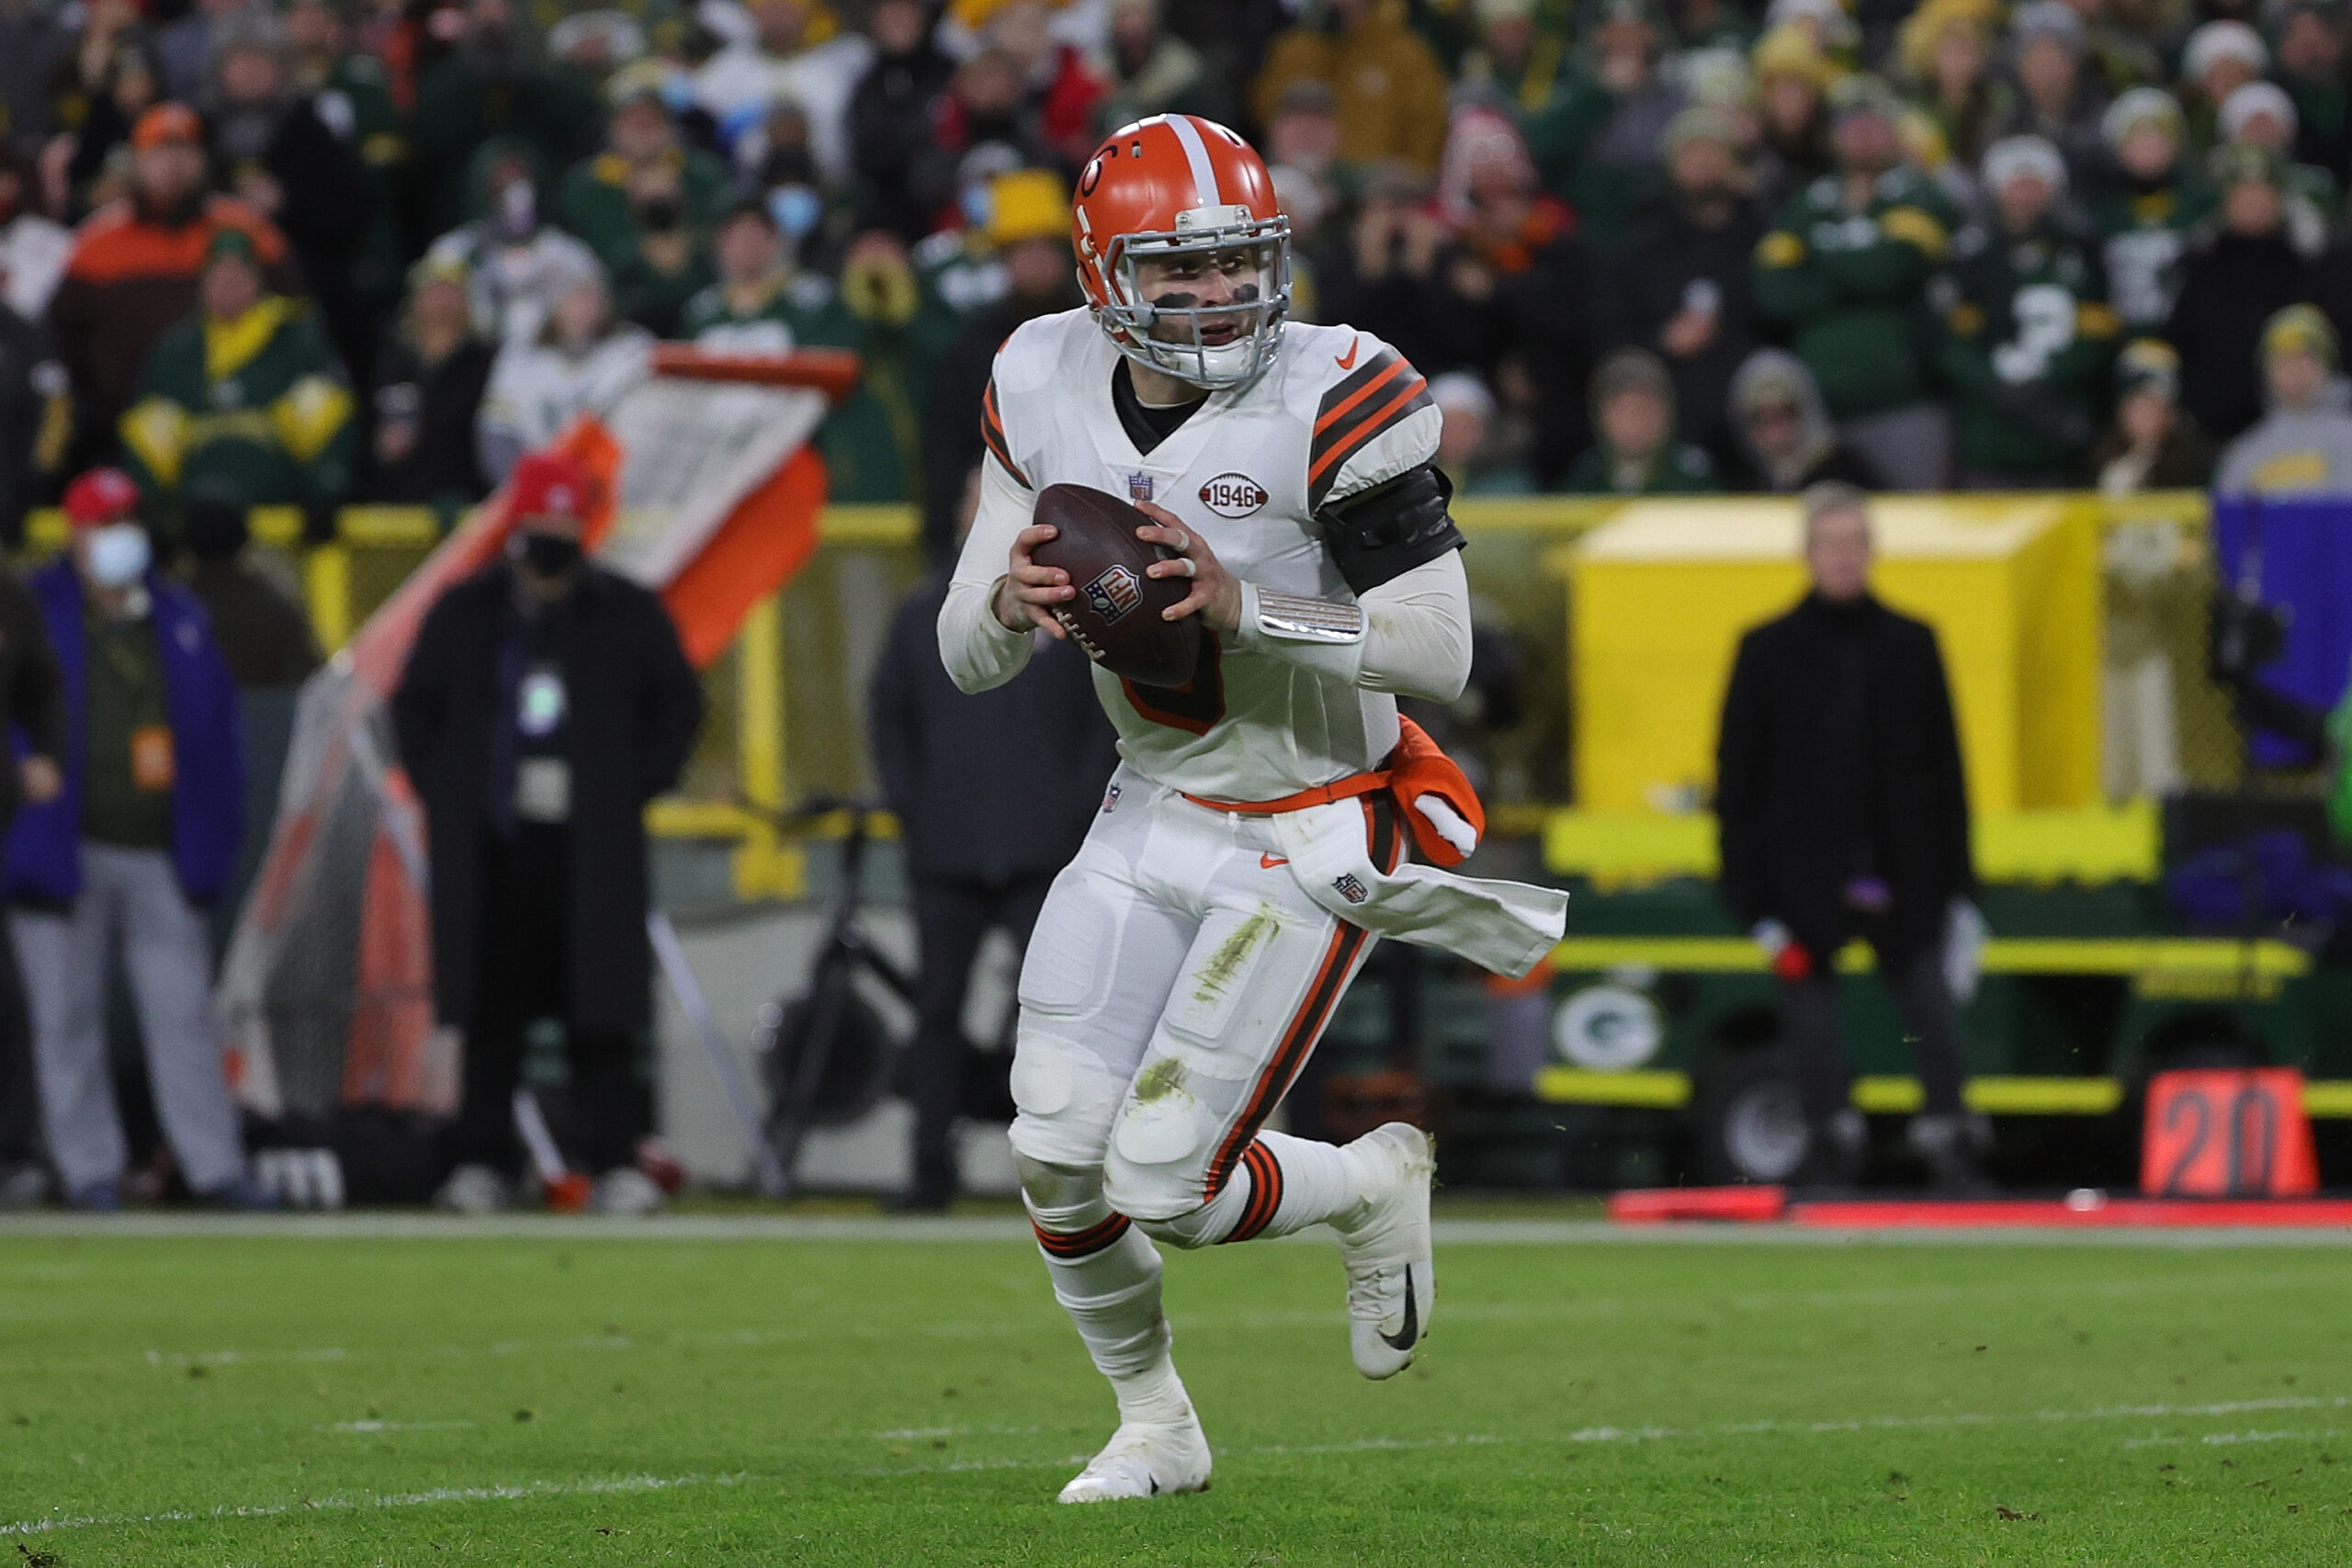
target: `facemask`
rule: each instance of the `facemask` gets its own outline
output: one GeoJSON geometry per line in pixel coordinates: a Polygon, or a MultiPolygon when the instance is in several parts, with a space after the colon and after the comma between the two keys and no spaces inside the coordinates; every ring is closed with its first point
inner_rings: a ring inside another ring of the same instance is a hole
{"type": "Polygon", "coordinates": [[[538,576],[552,578],[565,575],[582,559],[582,550],[579,541],[559,536],[537,532],[525,532],[514,535],[514,555],[538,576]]]}
{"type": "Polygon", "coordinates": [[[797,242],[815,229],[822,215],[822,200],[815,190],[804,185],[788,185],[771,189],[766,197],[769,212],[780,231],[788,239],[797,242]]]}
{"type": "Polygon", "coordinates": [[[141,580],[152,560],[152,546],[143,526],[136,523],[119,523],[93,528],[88,541],[86,561],[90,576],[102,586],[110,589],[124,589],[141,580]]]}

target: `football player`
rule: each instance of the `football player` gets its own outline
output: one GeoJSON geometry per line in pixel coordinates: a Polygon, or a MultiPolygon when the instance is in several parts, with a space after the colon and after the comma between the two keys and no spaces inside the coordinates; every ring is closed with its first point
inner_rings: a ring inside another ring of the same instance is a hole
{"type": "Polygon", "coordinates": [[[1339,1148],[1264,1129],[1377,934],[1440,945],[1502,973],[1523,975],[1560,937],[1566,900],[1555,892],[1447,874],[1474,845],[1483,815],[1464,779],[1396,710],[1396,695],[1453,700],[1469,675],[1471,618],[1446,480],[1432,465],[1441,419],[1414,367],[1371,333],[1288,322],[1291,246],[1265,165],[1238,135],[1203,118],[1166,114],[1118,130],[1082,169],[1073,204],[1073,241],[1086,307],[1025,322],[1001,346],[983,403],[983,496],[938,622],[944,665],[967,692],[1009,680],[1086,585],[1030,558],[1053,531],[1031,522],[1038,490],[1070,481],[1131,499],[1153,520],[1137,534],[1173,554],[1148,570],[1191,581],[1169,618],[1199,615],[1208,634],[1187,684],[1156,689],[1093,671],[1124,753],[1085,846],[1051,889],[1020,977],[1012,1140],[1026,1203],[1058,1298],[1115,1393],[1121,1421],[1110,1442],[1060,1493],[1067,1503],[1204,1489],[1212,1456],[1170,1354],[1155,1239],[1187,1248],[1332,1225],[1340,1240],[1355,1365],[1367,1378],[1387,1378],[1411,1363],[1433,1308],[1428,1137],[1394,1122],[1339,1148]]]}

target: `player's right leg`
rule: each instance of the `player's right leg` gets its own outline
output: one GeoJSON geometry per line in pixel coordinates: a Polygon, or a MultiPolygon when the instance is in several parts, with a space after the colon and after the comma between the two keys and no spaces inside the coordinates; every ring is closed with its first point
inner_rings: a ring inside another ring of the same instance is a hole
{"type": "Polygon", "coordinates": [[[1020,1111],[1011,1134],[1023,1194],[1056,1294],[1117,1398],[1121,1423],[1107,1445],[1061,1493],[1063,1502],[1100,1501],[1204,1490],[1210,1480],[1210,1452],[1170,1355],[1170,1335],[1160,1303],[1160,1258],[1149,1239],[1106,1201],[1102,1168],[1111,1127],[1192,940],[1193,921],[1185,910],[1146,892],[1139,864],[1153,833],[1141,790],[1130,783],[1123,808],[1106,812],[1071,865],[1057,879],[1029,942],[1023,971],[1012,1089],[1020,1111]]]}

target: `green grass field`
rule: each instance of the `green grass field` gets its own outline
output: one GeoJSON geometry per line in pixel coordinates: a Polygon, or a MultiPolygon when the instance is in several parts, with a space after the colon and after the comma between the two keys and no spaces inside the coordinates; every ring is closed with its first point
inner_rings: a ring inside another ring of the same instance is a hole
{"type": "Polygon", "coordinates": [[[1111,1428],[1111,1404],[1055,1304],[1034,1250],[989,1221],[981,1240],[607,1239],[593,1230],[444,1237],[0,1236],[0,1562],[74,1568],[267,1564],[1022,1563],[1049,1564],[1794,1563],[2342,1564],[2352,1561],[2352,1251],[2325,1247],[1716,1244],[1442,1238],[1436,1331],[1421,1365],[1388,1386],[1363,1383],[1348,1362],[1337,1256],[1327,1245],[1259,1245],[1170,1258],[1167,1282],[1180,1359],[1219,1456],[1208,1495],[1081,1509],[1055,1506],[1055,1489],[1111,1428]]]}

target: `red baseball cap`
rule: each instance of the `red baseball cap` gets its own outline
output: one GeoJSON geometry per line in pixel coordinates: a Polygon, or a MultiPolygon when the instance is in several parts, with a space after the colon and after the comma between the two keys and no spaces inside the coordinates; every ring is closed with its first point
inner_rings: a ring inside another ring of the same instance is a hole
{"type": "Polygon", "coordinates": [[[591,504],[593,479],[578,460],[560,452],[548,451],[528,455],[520,460],[509,477],[510,514],[517,519],[550,515],[564,516],[585,522],[591,504]]]}
{"type": "Polygon", "coordinates": [[[115,522],[137,512],[141,499],[135,483],[120,468],[102,467],[86,471],[72,481],[63,493],[62,505],[72,528],[94,527],[115,522]]]}

